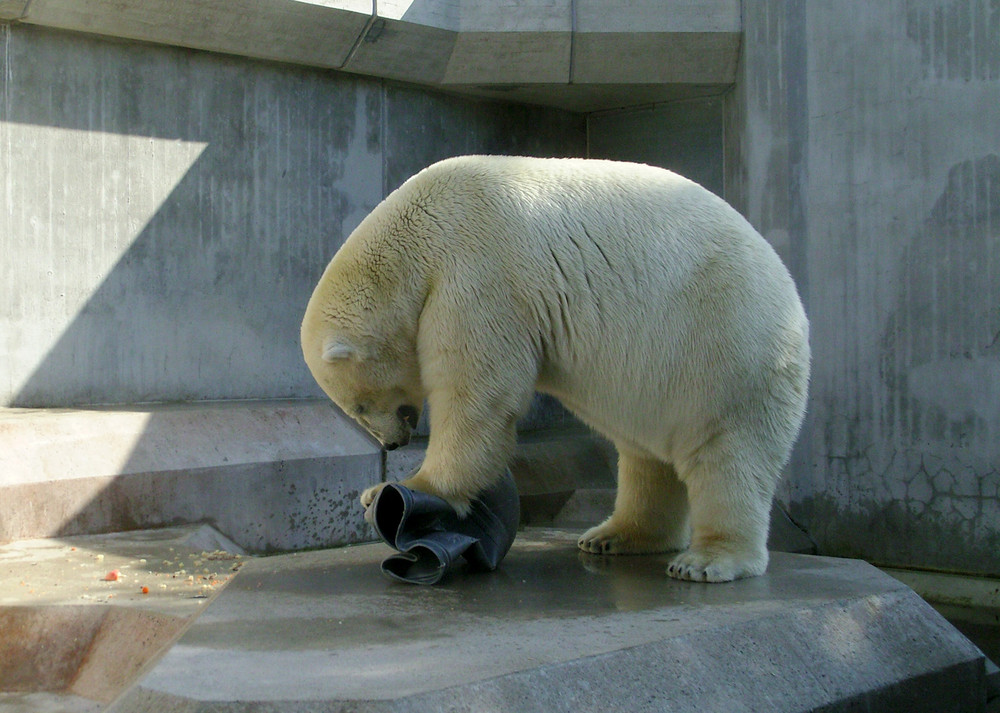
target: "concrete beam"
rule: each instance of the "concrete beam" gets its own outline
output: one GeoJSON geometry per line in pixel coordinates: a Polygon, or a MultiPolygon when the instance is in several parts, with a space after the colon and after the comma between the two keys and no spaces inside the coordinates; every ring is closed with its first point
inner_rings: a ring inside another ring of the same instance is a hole
{"type": "Polygon", "coordinates": [[[694,33],[672,33],[656,32],[638,33],[624,32],[618,33],[579,33],[575,45],[573,82],[581,84],[726,84],[734,81],[740,40],[737,33],[698,32],[694,33]]]}
{"type": "Polygon", "coordinates": [[[371,0],[338,0],[335,4],[292,0],[184,0],[143,0],[139,2],[122,3],[111,0],[33,0],[18,20],[22,22],[62,29],[314,66],[335,68],[342,65],[368,22],[371,14],[371,0]]]}
{"type": "Polygon", "coordinates": [[[0,0],[0,18],[63,29],[320,67],[423,84],[479,96],[500,90],[504,99],[589,111],[650,101],[650,85],[725,85],[734,82],[741,33],[739,0],[696,0],[664,6],[659,0],[600,2],[596,0],[533,0],[519,3],[513,12],[508,6],[483,0],[430,0],[418,3],[407,0],[192,0],[143,0],[123,5],[112,0],[0,0]],[[566,87],[561,93],[550,87],[566,87]]]}
{"type": "Polygon", "coordinates": [[[582,84],[643,83],[693,84],[732,83],[735,77],[741,30],[740,5],[726,0],[698,0],[665,4],[658,0],[576,0],[575,9],[573,82],[582,84]]]}
{"type": "Polygon", "coordinates": [[[29,0],[0,0],[0,22],[4,22],[17,21],[23,16],[29,0]]]}

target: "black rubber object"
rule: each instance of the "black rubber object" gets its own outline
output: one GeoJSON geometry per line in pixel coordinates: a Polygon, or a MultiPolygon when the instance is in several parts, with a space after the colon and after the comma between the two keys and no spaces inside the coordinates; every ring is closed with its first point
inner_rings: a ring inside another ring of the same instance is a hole
{"type": "Polygon", "coordinates": [[[384,560],[381,567],[383,573],[393,579],[416,584],[437,584],[450,568],[464,558],[472,571],[493,571],[509,550],[515,538],[520,514],[519,498],[513,478],[508,470],[495,485],[472,501],[469,515],[460,519],[453,508],[442,498],[406,488],[398,483],[390,483],[381,490],[371,505],[370,520],[380,538],[399,552],[384,560]]]}

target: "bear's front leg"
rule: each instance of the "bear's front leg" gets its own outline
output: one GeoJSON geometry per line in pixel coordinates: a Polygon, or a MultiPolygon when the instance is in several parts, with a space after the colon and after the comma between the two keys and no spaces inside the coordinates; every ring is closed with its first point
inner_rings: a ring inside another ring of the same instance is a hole
{"type": "Polygon", "coordinates": [[[502,475],[513,455],[516,443],[516,414],[471,408],[447,399],[444,405],[431,396],[431,430],[427,452],[423,463],[416,473],[402,482],[404,486],[439,496],[448,502],[462,518],[466,516],[471,509],[471,501],[494,484],[502,475]]]}
{"type": "MultiPolygon", "coordinates": [[[[416,473],[400,482],[403,486],[444,498],[463,517],[469,513],[472,500],[499,480],[512,457],[516,443],[516,422],[530,407],[538,368],[530,340],[524,336],[520,318],[500,298],[488,300],[481,294],[499,294],[497,285],[479,285],[480,294],[469,290],[468,275],[451,272],[426,303],[420,319],[418,347],[422,385],[428,400],[430,433],[425,459],[416,473]]],[[[367,490],[361,499],[366,508],[383,485],[367,490]]]]}
{"type": "MultiPolygon", "coordinates": [[[[509,408],[490,408],[483,405],[464,404],[458,399],[432,394],[430,398],[430,436],[424,461],[415,474],[399,482],[402,486],[440,497],[448,502],[462,518],[470,512],[472,500],[495,483],[501,477],[513,454],[516,442],[516,422],[519,414],[510,412],[509,408]]],[[[364,491],[360,501],[368,513],[372,502],[386,484],[381,483],[364,491]]]]}

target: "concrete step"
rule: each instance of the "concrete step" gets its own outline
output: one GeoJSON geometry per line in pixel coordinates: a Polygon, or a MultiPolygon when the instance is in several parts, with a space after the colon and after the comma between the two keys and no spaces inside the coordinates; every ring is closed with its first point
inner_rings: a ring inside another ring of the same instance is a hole
{"type": "Polygon", "coordinates": [[[109,709],[120,713],[144,711],[438,711],[826,711],[883,710],[947,712],[983,710],[986,699],[984,655],[904,584],[859,561],[775,553],[766,576],[720,585],[685,583],[665,577],[666,556],[601,557],[578,552],[574,532],[530,528],[522,532],[499,571],[487,575],[457,571],[435,588],[389,581],[380,574],[379,563],[391,550],[380,544],[252,559],[146,676],[109,709]]]}
{"type": "MultiPolygon", "coordinates": [[[[71,409],[0,409],[0,471],[6,476],[0,487],[0,542],[159,527],[169,524],[209,522],[249,552],[274,552],[357,543],[374,539],[357,502],[360,491],[382,479],[395,482],[416,469],[423,460],[427,438],[416,438],[411,445],[387,453],[325,401],[240,401],[71,409]]],[[[584,529],[606,518],[613,508],[617,452],[610,443],[580,426],[534,430],[522,435],[511,468],[519,487],[524,524],[584,529]]],[[[811,553],[811,544],[778,509],[773,513],[773,549],[811,553]]]]}
{"type": "Polygon", "coordinates": [[[382,452],[376,443],[324,401],[232,401],[74,409],[0,409],[0,542],[159,527],[187,522],[209,522],[248,551],[263,552],[330,546],[372,539],[373,535],[356,503],[359,492],[382,479],[382,452]]]}
{"type": "MultiPolygon", "coordinates": [[[[0,409],[0,542],[124,531],[207,521],[249,552],[277,552],[371,541],[375,534],[365,522],[357,498],[363,489],[382,480],[397,481],[419,466],[424,457],[426,437],[388,454],[326,401],[237,401],[67,409],[0,409]]],[[[534,431],[522,437],[512,468],[529,515],[538,514],[540,505],[569,497],[576,489],[614,487],[615,452],[610,444],[589,432],[573,427],[534,431]]]]}

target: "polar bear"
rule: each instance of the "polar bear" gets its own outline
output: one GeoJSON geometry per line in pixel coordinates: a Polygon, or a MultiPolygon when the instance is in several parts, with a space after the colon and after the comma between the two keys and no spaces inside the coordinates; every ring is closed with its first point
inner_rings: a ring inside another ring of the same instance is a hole
{"type": "MultiPolygon", "coordinates": [[[[429,405],[430,437],[423,465],[402,485],[441,496],[464,514],[472,498],[492,484],[513,456],[516,421],[527,412],[535,390],[551,395],[618,447],[618,486],[613,515],[578,539],[582,551],[606,555],[679,551],[666,572],[679,579],[719,582],[763,574],[769,561],[766,545],[772,496],[804,415],[810,358],[807,319],[791,277],[773,249],[731,206],[698,184],[658,167],[602,160],[469,156],[443,160],[414,175],[369,214],[336,253],[317,285],[304,314],[300,335],[305,361],[325,394],[390,449],[407,442],[425,401],[429,405]]],[[[361,494],[366,509],[382,485],[361,494]]]]}

